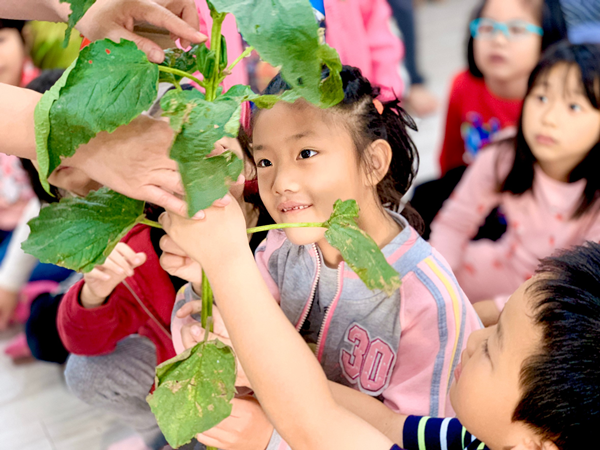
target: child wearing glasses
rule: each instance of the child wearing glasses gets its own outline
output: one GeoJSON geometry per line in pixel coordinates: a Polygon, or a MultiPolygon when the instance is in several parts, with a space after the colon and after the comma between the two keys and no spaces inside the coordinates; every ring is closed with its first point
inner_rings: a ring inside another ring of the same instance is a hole
{"type": "MultiPolygon", "coordinates": [[[[461,72],[453,80],[449,98],[445,132],[440,158],[441,179],[418,186],[411,203],[424,219],[426,227],[423,237],[429,238],[429,225],[459,181],[467,165],[471,163],[479,150],[493,141],[500,131],[507,133],[516,125],[527,86],[527,79],[545,49],[566,36],[566,27],[559,0],[483,0],[476,10],[469,28],[468,52],[468,69],[461,72]]],[[[486,231],[485,238],[504,231],[495,227],[486,231]]]]}
{"type": "Polygon", "coordinates": [[[467,169],[463,178],[432,224],[431,243],[447,259],[461,286],[471,301],[485,324],[494,324],[510,293],[534,273],[538,260],[551,254],[557,249],[580,245],[586,240],[598,242],[600,238],[600,179],[597,173],[600,161],[600,44],[573,44],[563,41],[547,50],[531,76],[516,137],[496,143],[483,150],[472,165],[467,169]],[[501,205],[508,223],[508,231],[497,241],[486,240],[471,241],[483,219],[495,205],[501,205]]]}

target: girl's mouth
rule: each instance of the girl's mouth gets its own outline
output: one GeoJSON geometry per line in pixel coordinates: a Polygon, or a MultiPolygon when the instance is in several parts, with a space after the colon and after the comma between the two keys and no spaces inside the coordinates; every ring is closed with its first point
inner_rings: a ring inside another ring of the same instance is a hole
{"type": "Polygon", "coordinates": [[[535,139],[537,140],[535,141],[542,145],[552,145],[556,144],[556,140],[551,137],[544,135],[536,135],[535,139]]]}
{"type": "Polygon", "coordinates": [[[454,371],[454,379],[455,383],[457,382],[460,377],[462,370],[462,361],[458,363],[454,371]]]}
{"type": "Polygon", "coordinates": [[[292,213],[296,212],[303,211],[311,207],[313,205],[285,205],[280,206],[279,209],[282,213],[292,213]]]}

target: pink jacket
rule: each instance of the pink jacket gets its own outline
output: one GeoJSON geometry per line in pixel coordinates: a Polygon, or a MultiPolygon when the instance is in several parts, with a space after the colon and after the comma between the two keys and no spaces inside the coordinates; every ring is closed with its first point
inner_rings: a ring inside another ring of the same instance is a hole
{"type": "MultiPolygon", "coordinates": [[[[392,33],[389,24],[391,17],[391,10],[386,0],[325,0],[326,24],[326,42],[336,49],[340,55],[342,63],[360,68],[364,76],[374,84],[382,88],[382,100],[390,100],[395,96],[402,98],[404,87],[399,71],[404,52],[401,40],[392,33]]],[[[223,24],[222,31],[227,41],[228,58],[231,62],[242,53],[242,41],[232,15],[228,15],[223,24]]],[[[212,21],[208,7],[204,0],[196,0],[200,21],[200,31],[210,36],[212,21]]],[[[237,84],[247,84],[247,75],[244,60],[234,70],[232,75],[225,79],[225,89],[237,84]]]]}

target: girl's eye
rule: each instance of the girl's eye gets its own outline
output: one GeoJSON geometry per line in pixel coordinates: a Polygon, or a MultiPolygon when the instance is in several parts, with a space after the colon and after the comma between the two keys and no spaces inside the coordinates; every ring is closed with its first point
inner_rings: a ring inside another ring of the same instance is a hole
{"type": "Polygon", "coordinates": [[[583,111],[580,105],[578,104],[570,104],[569,107],[572,111],[577,112],[583,111]]]}
{"type": "Polygon", "coordinates": [[[302,150],[299,155],[299,159],[307,159],[312,157],[316,155],[317,153],[316,151],[308,149],[304,149],[306,150],[302,150]]]}
{"type": "Polygon", "coordinates": [[[265,168],[263,167],[268,167],[272,166],[272,162],[267,159],[262,159],[258,161],[257,166],[258,167],[265,168]]]}
{"type": "Polygon", "coordinates": [[[540,101],[542,103],[546,103],[548,99],[546,96],[542,95],[538,95],[537,97],[538,101],[540,101]]]}

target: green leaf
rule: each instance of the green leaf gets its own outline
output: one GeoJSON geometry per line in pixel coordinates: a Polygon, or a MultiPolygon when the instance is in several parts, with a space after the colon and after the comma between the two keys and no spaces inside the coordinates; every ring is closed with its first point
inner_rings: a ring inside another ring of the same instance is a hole
{"type": "Polygon", "coordinates": [[[89,272],[97,265],[102,264],[119,241],[130,231],[132,227],[143,219],[144,202],[130,199],[107,188],[103,188],[83,198],[65,198],[42,209],[38,217],[33,219],[29,223],[31,230],[29,237],[22,245],[22,249],[45,263],[50,263],[81,272],[89,272]]]}
{"type": "Polygon", "coordinates": [[[389,296],[400,287],[401,283],[398,272],[386,261],[385,257],[373,239],[357,226],[356,220],[360,211],[354,199],[345,201],[337,200],[331,218],[325,223],[328,228],[325,234],[327,241],[341,253],[344,260],[370,290],[379,289],[383,291],[389,296]]]}
{"type": "Polygon", "coordinates": [[[168,443],[175,449],[189,442],[196,435],[212,428],[230,415],[232,408],[231,401],[235,394],[236,364],[232,349],[221,342],[217,341],[202,342],[158,366],[156,370],[156,388],[153,394],[148,395],[147,400],[168,443]]]}
{"type": "Polygon", "coordinates": [[[283,77],[301,96],[315,105],[330,106],[344,97],[341,91],[341,79],[337,78],[341,67],[337,53],[327,45],[319,43],[318,28],[311,5],[308,0],[210,0],[218,11],[235,14],[237,24],[244,39],[257,50],[262,59],[276,67],[280,66],[283,77]],[[321,80],[321,70],[324,63],[330,68],[332,75],[325,80],[321,80]]]}
{"type": "Polygon", "coordinates": [[[61,157],[71,157],[79,146],[88,142],[100,131],[112,132],[120,126],[128,123],[151,106],[157,95],[158,79],[158,66],[148,61],[145,54],[137,48],[133,42],[125,40],[118,44],[108,40],[94,42],[82,50],[74,67],[68,75],[65,86],[60,90],[60,96],[53,104],[50,110],[50,132],[48,142],[49,164],[47,176],[60,165],[61,157]]]}
{"type": "Polygon", "coordinates": [[[292,104],[302,96],[297,91],[291,90],[286,91],[279,95],[262,95],[254,93],[249,86],[241,85],[235,85],[222,95],[223,98],[229,98],[241,103],[245,101],[251,101],[255,103],[258,108],[265,109],[270,109],[279,101],[285,101],[292,104]]]}
{"type": "Polygon", "coordinates": [[[173,128],[178,134],[171,149],[170,157],[178,162],[182,178],[186,191],[186,199],[188,203],[188,213],[191,217],[200,210],[208,207],[227,192],[230,182],[237,179],[244,165],[235,155],[231,154],[205,159],[213,151],[215,142],[225,136],[236,137],[238,132],[241,111],[240,102],[230,97],[220,96],[213,102],[204,101],[203,95],[194,91],[169,91],[160,102],[165,116],[169,117],[173,128]]]}
{"type": "Polygon", "coordinates": [[[70,39],[71,32],[72,30],[87,11],[95,2],[97,0],[60,0],[60,3],[69,3],[72,11],[68,18],[68,26],[65,32],[65,37],[63,43],[63,47],[67,46],[70,39]]]}
{"type": "MultiPolygon", "coordinates": [[[[178,48],[172,48],[165,50],[165,60],[159,65],[180,70],[186,72],[191,73],[195,72],[197,66],[196,53],[200,45],[195,44],[188,52],[178,48]]],[[[173,80],[179,81],[183,78],[181,76],[165,72],[159,72],[159,82],[165,81],[173,83],[173,80]]]]}
{"type": "Polygon", "coordinates": [[[50,192],[50,187],[47,180],[47,174],[49,174],[50,159],[48,149],[48,139],[50,132],[50,121],[49,116],[51,107],[59,97],[60,91],[64,86],[71,71],[75,65],[74,61],[65,71],[56,83],[47,91],[44,94],[36,106],[34,113],[35,133],[37,160],[39,168],[39,175],[40,181],[46,192],[50,192]]]}
{"type": "Polygon", "coordinates": [[[206,47],[206,45],[199,45],[195,52],[197,64],[197,68],[203,76],[205,80],[209,79],[213,76],[216,69],[216,56],[215,52],[206,47]]]}

